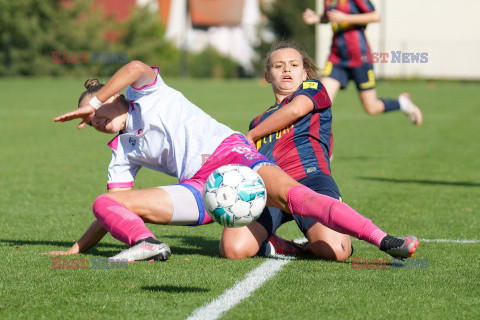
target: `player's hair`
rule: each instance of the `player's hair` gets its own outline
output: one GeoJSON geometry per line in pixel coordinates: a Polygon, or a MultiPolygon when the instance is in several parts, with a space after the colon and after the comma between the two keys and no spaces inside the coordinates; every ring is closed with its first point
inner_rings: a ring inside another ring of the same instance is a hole
{"type": "Polygon", "coordinates": [[[269,51],[268,51],[264,60],[263,65],[265,72],[269,72],[271,67],[270,59],[273,53],[278,50],[290,48],[296,50],[302,56],[303,66],[307,73],[307,80],[316,79],[320,78],[319,74],[320,68],[316,65],[314,61],[296,42],[289,40],[284,40],[273,44],[269,51]]]}
{"type": "MultiPolygon", "coordinates": [[[[105,85],[100,83],[98,79],[94,78],[89,78],[91,79],[87,79],[84,85],[86,89],[81,95],[78,102],[78,106],[79,108],[81,103],[85,98],[89,98],[96,94],[96,93],[105,85]]],[[[128,105],[128,101],[125,96],[122,93],[120,96],[123,102],[128,105]]]]}

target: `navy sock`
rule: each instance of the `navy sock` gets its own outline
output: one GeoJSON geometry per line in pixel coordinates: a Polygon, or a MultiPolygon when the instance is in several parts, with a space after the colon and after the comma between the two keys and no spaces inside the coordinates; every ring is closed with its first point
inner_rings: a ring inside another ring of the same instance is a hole
{"type": "Polygon", "coordinates": [[[385,108],[384,112],[388,112],[398,110],[400,109],[400,103],[397,101],[399,100],[388,98],[379,98],[384,104],[385,108]]]}
{"type": "Polygon", "coordinates": [[[140,240],[135,243],[136,244],[141,242],[144,241],[148,243],[155,244],[161,244],[162,242],[152,237],[147,237],[149,238],[145,238],[140,240]]]}
{"type": "Polygon", "coordinates": [[[271,247],[268,243],[268,241],[264,241],[261,245],[258,252],[257,252],[255,256],[267,257],[268,256],[271,254],[271,247]]]}

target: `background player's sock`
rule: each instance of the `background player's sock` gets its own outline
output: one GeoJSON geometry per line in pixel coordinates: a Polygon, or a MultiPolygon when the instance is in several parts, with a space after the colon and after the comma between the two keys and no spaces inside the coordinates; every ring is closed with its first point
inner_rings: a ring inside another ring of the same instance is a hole
{"type": "Polygon", "coordinates": [[[132,246],[141,239],[150,238],[156,239],[155,237],[145,225],[142,219],[137,215],[126,208],[121,204],[115,200],[105,195],[100,195],[95,201],[93,207],[93,212],[98,221],[100,222],[107,231],[111,233],[114,238],[122,242],[132,246]]]}
{"type": "Polygon", "coordinates": [[[387,234],[373,224],[371,220],[364,217],[351,208],[347,205],[333,198],[319,194],[308,188],[302,185],[291,187],[287,194],[288,205],[293,214],[315,219],[326,226],[338,232],[350,235],[379,247],[382,240],[387,234]]]}
{"type": "Polygon", "coordinates": [[[399,101],[400,100],[388,98],[379,98],[384,104],[385,107],[384,112],[388,112],[397,110],[401,109],[401,105],[399,101]]]}

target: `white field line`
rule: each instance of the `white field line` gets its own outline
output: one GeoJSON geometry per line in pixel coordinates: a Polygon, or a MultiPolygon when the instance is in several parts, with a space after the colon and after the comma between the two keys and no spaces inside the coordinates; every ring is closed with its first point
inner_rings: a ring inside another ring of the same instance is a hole
{"type": "Polygon", "coordinates": [[[249,296],[265,282],[274,276],[281,268],[293,259],[284,259],[278,258],[276,259],[269,259],[258,267],[247,274],[245,279],[240,282],[235,283],[233,287],[227,290],[211,302],[195,310],[186,320],[212,320],[217,319],[224,313],[231,309],[236,305],[249,296]]]}
{"type": "MultiPolygon", "coordinates": [[[[270,259],[265,262],[258,267],[247,274],[245,279],[240,282],[235,283],[233,287],[227,290],[221,295],[209,303],[195,310],[186,320],[213,320],[217,319],[224,313],[231,309],[243,300],[249,297],[251,293],[260,287],[271,278],[287,264],[296,258],[278,255],[276,258],[270,259]]],[[[452,243],[465,244],[480,243],[480,239],[419,239],[420,242],[445,243],[452,243]]],[[[306,241],[306,238],[293,240],[296,242],[301,242],[306,241]]]]}
{"type": "Polygon", "coordinates": [[[424,242],[443,243],[458,243],[463,244],[480,243],[480,239],[419,239],[420,242],[424,242]]]}

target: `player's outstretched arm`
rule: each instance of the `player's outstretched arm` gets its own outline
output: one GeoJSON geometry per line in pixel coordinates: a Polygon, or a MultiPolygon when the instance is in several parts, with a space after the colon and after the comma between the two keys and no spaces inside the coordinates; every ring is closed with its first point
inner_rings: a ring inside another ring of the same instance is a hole
{"type": "Polygon", "coordinates": [[[92,101],[73,111],[57,117],[52,120],[56,122],[62,122],[69,121],[74,119],[81,118],[82,122],[78,126],[79,129],[83,128],[93,117],[97,108],[103,103],[111,97],[125,88],[131,85],[135,88],[139,88],[154,82],[156,78],[155,72],[147,65],[139,61],[131,61],[116,72],[98,92],[94,98],[100,105],[95,106],[92,101]]]}
{"type": "Polygon", "coordinates": [[[380,16],[378,12],[374,11],[366,13],[354,14],[349,14],[336,10],[331,10],[326,12],[326,16],[331,22],[340,23],[346,23],[356,25],[365,25],[369,23],[376,22],[380,22],[380,16]]]}
{"type": "Polygon", "coordinates": [[[78,125],[78,129],[81,129],[94,117],[96,109],[92,106],[89,104],[87,104],[75,110],[65,114],[57,117],[53,119],[53,121],[58,122],[63,122],[81,118],[82,122],[78,125]]]}
{"type": "Polygon", "coordinates": [[[92,247],[96,244],[104,237],[107,232],[99,222],[96,219],[89,227],[79,240],[74,244],[73,244],[71,248],[65,251],[54,251],[42,253],[42,254],[47,255],[65,255],[76,254],[81,253],[86,251],[92,247]]]}
{"type": "Polygon", "coordinates": [[[310,25],[320,23],[327,23],[329,22],[328,18],[324,15],[321,16],[315,13],[316,12],[310,9],[308,7],[303,14],[302,17],[305,23],[310,25]]]}
{"type": "Polygon", "coordinates": [[[254,142],[259,139],[269,134],[285,128],[312,111],[314,107],[313,103],[310,99],[303,95],[300,95],[295,97],[292,101],[285,105],[262,122],[256,127],[248,132],[246,137],[249,142],[255,145],[254,142]]]}
{"type": "MultiPolygon", "coordinates": [[[[88,250],[95,245],[104,237],[107,232],[98,220],[95,220],[88,228],[85,232],[77,242],[73,244],[71,248],[65,251],[54,251],[42,253],[42,254],[47,255],[66,255],[82,253],[88,250]]],[[[131,190],[133,188],[129,187],[127,188],[111,188],[107,191],[110,193],[111,192],[131,190]]]]}

